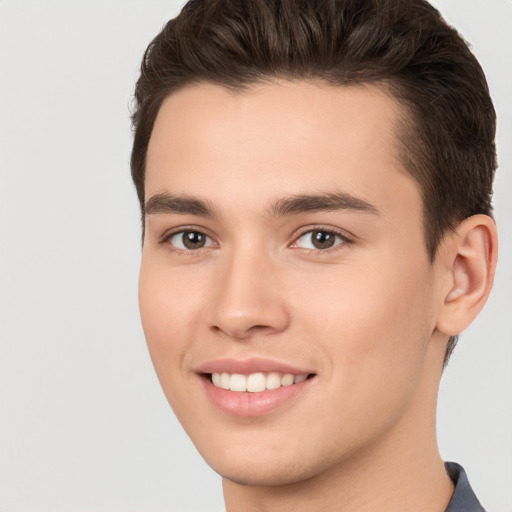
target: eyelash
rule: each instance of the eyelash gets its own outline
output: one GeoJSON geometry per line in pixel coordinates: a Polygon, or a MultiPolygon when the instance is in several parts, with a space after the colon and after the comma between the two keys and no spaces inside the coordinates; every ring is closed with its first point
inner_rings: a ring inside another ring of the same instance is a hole
{"type": "Polygon", "coordinates": [[[340,231],[332,228],[328,228],[321,226],[314,226],[309,228],[308,228],[299,234],[294,240],[291,245],[291,247],[301,249],[308,254],[314,254],[327,255],[339,250],[344,246],[349,245],[353,243],[353,239],[340,231]],[[297,247],[296,245],[299,239],[309,234],[311,235],[315,232],[318,232],[333,236],[342,240],[332,247],[323,249],[297,247]]]}
{"type": "Polygon", "coordinates": [[[201,235],[205,237],[211,241],[213,241],[213,238],[207,234],[202,229],[192,226],[187,226],[168,232],[163,235],[159,241],[159,244],[164,245],[170,246],[172,251],[179,254],[188,255],[197,255],[200,251],[200,249],[208,248],[211,246],[202,247],[195,249],[184,249],[178,248],[174,246],[170,243],[170,240],[177,235],[182,235],[186,233],[193,233],[201,235]]]}
{"type": "MultiPolygon", "coordinates": [[[[319,254],[326,255],[338,250],[343,246],[352,244],[354,240],[343,233],[335,229],[319,226],[313,226],[300,233],[289,246],[294,249],[300,249],[309,254],[319,254]],[[301,248],[296,245],[299,240],[306,235],[314,233],[315,232],[320,232],[328,235],[332,235],[342,240],[332,247],[323,249],[307,248],[301,248]]],[[[201,229],[192,226],[188,227],[183,227],[164,234],[158,244],[171,246],[171,250],[176,253],[186,255],[196,255],[202,249],[206,249],[216,244],[212,237],[207,234],[201,229]],[[183,249],[175,247],[170,244],[170,240],[177,235],[182,235],[187,232],[194,233],[204,236],[214,243],[209,246],[194,249],[183,249]]]]}

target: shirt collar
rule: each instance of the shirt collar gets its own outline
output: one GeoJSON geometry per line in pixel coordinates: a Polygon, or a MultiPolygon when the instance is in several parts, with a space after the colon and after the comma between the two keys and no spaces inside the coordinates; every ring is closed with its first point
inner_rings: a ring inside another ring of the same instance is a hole
{"type": "Polygon", "coordinates": [[[463,468],[458,464],[451,462],[446,462],[445,466],[448,474],[452,480],[455,486],[455,490],[445,512],[485,512],[485,510],[480,503],[474,493],[470,485],[466,474],[463,468]]]}

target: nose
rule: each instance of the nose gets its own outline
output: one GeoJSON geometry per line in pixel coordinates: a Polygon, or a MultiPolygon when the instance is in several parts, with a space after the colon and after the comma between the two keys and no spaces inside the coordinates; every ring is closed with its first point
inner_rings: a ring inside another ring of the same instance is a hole
{"type": "Polygon", "coordinates": [[[281,332],[287,328],[290,321],[290,317],[282,284],[282,273],[275,262],[260,253],[245,253],[232,255],[223,262],[215,279],[214,287],[216,291],[210,304],[209,317],[210,328],[216,332],[238,340],[248,339],[256,335],[262,336],[281,332]]]}

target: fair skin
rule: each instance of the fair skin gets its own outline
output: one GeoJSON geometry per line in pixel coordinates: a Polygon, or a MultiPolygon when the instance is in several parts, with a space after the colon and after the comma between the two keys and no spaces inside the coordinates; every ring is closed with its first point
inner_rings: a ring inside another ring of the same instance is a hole
{"type": "Polygon", "coordinates": [[[448,336],[461,332],[481,310],[491,287],[496,257],[496,231],[490,217],[472,216],[444,239],[434,263],[430,263],[425,247],[419,186],[399,164],[396,135],[401,110],[394,100],[376,87],[351,88],[282,81],[256,85],[237,93],[212,84],[193,85],[170,95],[161,106],[150,141],[147,158],[145,235],[140,278],[140,310],[152,360],[169,403],[205,460],[222,476],[227,512],[269,511],[445,511],[453,490],[437,448],[435,425],[436,398],[448,336]],[[263,374],[263,381],[290,373],[297,383],[261,392],[223,389],[213,374],[233,374],[263,374]]]}

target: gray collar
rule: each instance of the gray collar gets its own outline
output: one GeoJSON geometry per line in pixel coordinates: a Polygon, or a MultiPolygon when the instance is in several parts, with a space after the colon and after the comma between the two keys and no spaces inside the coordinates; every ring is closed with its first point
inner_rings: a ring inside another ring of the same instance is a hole
{"type": "Polygon", "coordinates": [[[451,462],[446,462],[445,466],[448,474],[452,480],[455,486],[455,490],[445,512],[485,512],[485,510],[480,503],[474,493],[470,485],[466,474],[463,468],[458,464],[451,462]]]}

